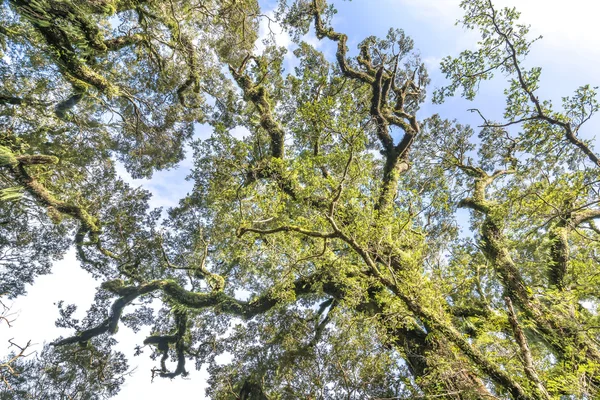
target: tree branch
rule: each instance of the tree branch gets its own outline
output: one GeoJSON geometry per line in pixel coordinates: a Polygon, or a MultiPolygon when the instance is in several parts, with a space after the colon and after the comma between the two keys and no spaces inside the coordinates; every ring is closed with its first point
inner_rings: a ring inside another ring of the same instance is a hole
{"type": "Polygon", "coordinates": [[[258,85],[252,82],[250,78],[247,74],[243,73],[248,56],[239,68],[235,69],[230,64],[229,69],[231,73],[238,85],[242,90],[245,98],[251,101],[254,105],[259,114],[261,127],[269,134],[271,141],[271,156],[280,159],[284,158],[284,143],[285,133],[283,129],[273,116],[270,101],[267,90],[262,85],[258,85]]]}
{"type": "Polygon", "coordinates": [[[508,318],[514,333],[514,336],[521,350],[522,360],[526,376],[532,381],[537,392],[536,394],[539,399],[550,399],[550,397],[539,377],[533,363],[533,358],[530,351],[526,336],[520,326],[510,298],[505,296],[505,301],[507,308],[508,318]]]}
{"type": "MultiPolygon", "coordinates": [[[[248,320],[271,309],[279,304],[282,300],[276,294],[275,288],[248,301],[242,301],[226,294],[222,291],[217,292],[203,293],[189,291],[180,286],[175,280],[156,280],[136,286],[127,286],[123,280],[118,279],[103,283],[102,288],[120,297],[113,303],[109,317],[97,326],[80,332],[77,335],[54,342],[55,347],[75,343],[84,343],[95,337],[105,334],[114,334],[117,330],[118,323],[124,308],[140,296],[159,291],[163,293],[169,301],[187,308],[199,310],[212,308],[222,313],[248,320]]],[[[316,274],[300,278],[294,282],[293,287],[296,296],[300,296],[315,292],[313,284],[319,282],[321,276],[316,274]]]]}

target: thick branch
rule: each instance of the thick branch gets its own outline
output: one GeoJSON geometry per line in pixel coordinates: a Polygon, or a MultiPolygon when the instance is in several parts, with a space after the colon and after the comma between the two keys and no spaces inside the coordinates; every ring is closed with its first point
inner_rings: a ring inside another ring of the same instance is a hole
{"type": "Polygon", "coordinates": [[[272,157],[282,159],[284,156],[284,141],[285,133],[283,129],[273,116],[272,111],[272,107],[266,89],[261,85],[255,85],[247,74],[243,74],[244,62],[241,68],[237,70],[230,66],[230,71],[236,81],[243,92],[245,97],[253,103],[260,116],[260,126],[269,134],[271,141],[271,153],[272,157]]]}
{"type": "Polygon", "coordinates": [[[104,44],[108,50],[113,51],[117,51],[129,46],[140,43],[145,40],[144,35],[140,34],[134,34],[132,35],[125,35],[110,39],[104,41],[104,44]]]}
{"type": "Polygon", "coordinates": [[[548,276],[550,284],[555,286],[561,290],[564,288],[564,279],[568,270],[569,250],[568,238],[569,232],[566,219],[561,218],[556,225],[549,230],[550,246],[550,259],[548,271],[548,276]]]}
{"type": "Polygon", "coordinates": [[[62,201],[53,196],[47,189],[28,173],[23,164],[42,164],[57,163],[56,157],[50,156],[36,155],[38,156],[15,156],[19,163],[9,168],[18,183],[22,185],[28,193],[43,205],[51,207],[80,221],[87,231],[95,235],[100,234],[100,228],[97,219],[89,214],[84,208],[62,201]]]}
{"type": "Polygon", "coordinates": [[[353,69],[349,64],[346,58],[346,56],[348,49],[346,45],[347,39],[347,35],[335,32],[332,28],[325,28],[321,15],[322,10],[319,8],[317,0],[313,0],[313,4],[312,4],[316,30],[316,34],[319,39],[327,37],[329,39],[338,43],[336,58],[341,69],[345,76],[356,79],[369,84],[372,84],[375,79],[366,73],[353,69]]]}
{"type": "MultiPolygon", "coordinates": [[[[103,289],[120,296],[113,304],[110,316],[98,326],[83,331],[72,337],[55,342],[57,346],[75,343],[84,343],[94,337],[107,333],[112,334],[116,332],[118,323],[124,308],[137,298],[143,295],[159,291],[163,293],[169,301],[182,306],[199,310],[212,308],[219,312],[245,319],[250,319],[271,309],[281,302],[280,297],[276,295],[275,290],[267,292],[248,301],[239,300],[222,292],[200,293],[186,290],[180,284],[173,280],[157,280],[136,286],[126,286],[123,280],[114,280],[106,282],[102,285],[103,289]]],[[[314,292],[313,286],[320,278],[315,275],[300,278],[294,282],[293,288],[297,297],[314,292]]]]}
{"type": "Polygon", "coordinates": [[[569,246],[569,235],[574,228],[584,223],[600,217],[600,210],[596,209],[584,210],[575,212],[570,210],[559,216],[559,220],[549,231],[549,237],[551,242],[550,253],[551,258],[548,270],[548,275],[550,283],[560,289],[564,289],[564,281],[568,268],[569,255],[570,251],[569,246]]]}
{"type": "Polygon", "coordinates": [[[534,400],[535,398],[527,394],[518,382],[502,369],[495,364],[491,362],[465,339],[462,334],[449,324],[426,310],[419,304],[407,296],[397,291],[396,293],[414,314],[425,321],[435,330],[439,332],[458,347],[481,371],[489,376],[494,382],[507,390],[513,398],[523,400],[534,400]]]}
{"type": "Polygon", "coordinates": [[[60,346],[77,343],[83,343],[87,342],[93,338],[101,335],[107,333],[113,334],[116,333],[118,326],[118,322],[122,314],[124,308],[138,297],[139,293],[131,293],[118,299],[113,303],[109,317],[104,320],[101,324],[92,328],[83,331],[74,336],[70,337],[54,342],[53,345],[60,346]]]}
{"type": "Polygon", "coordinates": [[[32,165],[51,164],[55,164],[59,162],[58,158],[54,156],[42,155],[19,155],[14,157],[20,164],[25,165],[32,165]]]}
{"type": "MultiPolygon", "coordinates": [[[[583,335],[577,326],[577,322],[563,316],[559,316],[543,303],[531,296],[531,291],[517,266],[511,256],[503,231],[506,214],[501,205],[488,201],[485,197],[485,189],[495,178],[509,172],[497,171],[490,176],[479,168],[468,167],[467,172],[471,172],[475,179],[475,190],[472,198],[464,199],[460,205],[483,213],[485,217],[480,229],[481,241],[481,248],[485,256],[495,268],[505,289],[507,295],[513,303],[521,309],[525,315],[533,322],[544,339],[561,359],[568,359],[575,358],[577,363],[584,364],[591,360],[600,360],[600,353],[595,344],[583,335]],[[585,349],[585,356],[581,356],[579,352],[573,353],[572,348],[563,342],[566,336],[579,346],[585,349]]],[[[598,378],[590,377],[596,382],[598,378]]]]}
{"type": "Polygon", "coordinates": [[[237,233],[238,237],[242,237],[245,233],[250,232],[260,234],[270,234],[282,232],[296,232],[308,236],[312,237],[325,238],[334,238],[339,236],[336,232],[323,232],[307,230],[299,227],[293,226],[282,226],[277,228],[261,230],[256,228],[246,227],[239,228],[237,233]]]}
{"type": "MultiPolygon", "coordinates": [[[[185,368],[185,342],[184,337],[187,330],[187,312],[179,310],[174,313],[175,317],[176,329],[175,335],[156,335],[146,338],[143,343],[146,345],[150,344],[155,345],[162,354],[161,361],[160,359],[161,368],[158,372],[160,377],[172,379],[180,375],[185,376],[188,374],[185,368]],[[177,364],[176,369],[172,372],[169,371],[166,366],[166,361],[168,357],[169,349],[169,344],[174,344],[177,355],[177,364]]],[[[153,377],[155,371],[153,369],[153,377]]]]}
{"type": "Polygon", "coordinates": [[[525,372],[528,378],[532,381],[537,392],[537,397],[541,399],[550,399],[550,397],[539,377],[533,363],[533,358],[530,351],[527,339],[519,324],[511,301],[509,297],[505,297],[505,301],[507,308],[508,318],[514,333],[514,336],[521,350],[522,360],[525,372]]]}
{"type": "Polygon", "coordinates": [[[409,169],[408,158],[408,152],[416,135],[420,129],[415,116],[405,112],[403,108],[403,102],[397,102],[397,109],[392,112],[388,105],[388,95],[391,89],[400,98],[404,99],[404,92],[409,82],[405,84],[404,89],[395,87],[394,80],[396,76],[396,65],[392,74],[387,73],[384,65],[373,66],[369,52],[368,44],[362,45],[358,63],[367,69],[367,73],[352,68],[347,58],[347,36],[325,27],[321,14],[322,11],[317,0],[313,0],[312,9],[318,39],[327,38],[338,43],[336,56],[340,69],[345,76],[372,86],[372,92],[370,113],[376,124],[376,131],[378,138],[382,145],[385,161],[380,195],[375,209],[383,209],[391,205],[397,190],[398,180],[401,174],[409,169]],[[391,124],[404,130],[404,138],[395,146],[389,128],[391,124]]]}
{"type": "Polygon", "coordinates": [[[29,98],[25,98],[13,96],[5,95],[0,95],[0,105],[4,105],[8,104],[13,105],[35,105],[46,106],[50,104],[50,103],[29,98]]]}
{"type": "MultiPolygon", "coordinates": [[[[79,90],[84,90],[89,85],[95,87],[98,91],[110,97],[119,94],[119,88],[102,75],[96,72],[82,61],[81,57],[74,48],[66,31],[59,25],[55,24],[56,13],[67,13],[79,23],[83,21],[77,10],[62,10],[52,9],[50,4],[34,3],[23,0],[11,0],[20,14],[27,18],[36,29],[43,37],[57,59],[61,71],[70,82],[79,90]]],[[[85,33],[90,33],[87,38],[91,46],[95,48],[99,46],[103,50],[107,50],[103,42],[98,42],[96,36],[90,30],[82,29],[85,33]]]]}

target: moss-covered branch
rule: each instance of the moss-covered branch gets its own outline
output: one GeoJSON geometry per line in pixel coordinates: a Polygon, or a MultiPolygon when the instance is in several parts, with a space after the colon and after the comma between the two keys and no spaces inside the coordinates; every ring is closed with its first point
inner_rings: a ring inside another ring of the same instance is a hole
{"type": "Polygon", "coordinates": [[[282,232],[296,232],[306,236],[321,238],[333,238],[338,237],[338,234],[334,232],[325,232],[313,231],[294,226],[282,226],[277,228],[269,229],[261,229],[246,227],[239,228],[237,235],[240,237],[244,235],[245,233],[250,232],[264,235],[277,233],[282,232]]]}
{"type": "Polygon", "coordinates": [[[548,270],[548,277],[551,285],[555,286],[560,290],[564,289],[565,282],[564,282],[568,269],[568,265],[570,256],[569,241],[569,236],[575,228],[584,223],[600,217],[600,210],[595,209],[581,210],[573,210],[569,209],[558,215],[558,221],[549,229],[548,236],[551,242],[550,251],[550,260],[548,270]]]}
{"type": "Polygon", "coordinates": [[[255,107],[260,117],[260,126],[270,135],[271,156],[280,159],[284,158],[284,145],[285,133],[282,127],[275,119],[273,115],[272,106],[266,88],[262,85],[253,83],[251,79],[244,71],[247,62],[250,57],[249,55],[238,69],[229,67],[231,73],[238,85],[242,89],[245,98],[251,102],[255,107]]]}
{"type": "Polygon", "coordinates": [[[58,160],[56,157],[39,155],[35,156],[24,156],[16,156],[17,164],[9,167],[11,173],[19,184],[41,205],[53,208],[62,213],[70,216],[80,221],[83,227],[96,239],[100,232],[99,220],[91,215],[83,208],[58,199],[45,188],[39,181],[29,174],[24,165],[39,164],[55,164],[58,160]]]}
{"type": "Polygon", "coordinates": [[[312,10],[315,23],[316,34],[319,39],[327,38],[338,43],[337,47],[336,58],[342,72],[348,77],[359,80],[368,84],[372,84],[375,80],[375,78],[364,72],[352,68],[346,57],[348,51],[347,44],[348,37],[344,34],[336,32],[331,28],[326,28],[321,16],[322,10],[318,0],[313,0],[312,6],[312,10]]]}
{"type": "MultiPolygon", "coordinates": [[[[596,344],[582,333],[578,321],[567,315],[558,314],[538,299],[532,296],[533,291],[527,284],[521,272],[512,257],[504,231],[506,212],[502,205],[486,199],[486,189],[496,178],[512,171],[497,171],[491,175],[486,174],[482,169],[468,166],[458,166],[474,179],[474,188],[472,196],[461,201],[460,206],[472,209],[483,214],[484,218],[480,230],[481,250],[497,272],[507,296],[524,314],[536,327],[541,336],[559,358],[565,360],[574,360],[578,364],[584,365],[590,362],[600,362],[600,352],[596,344]],[[579,350],[573,352],[573,346],[579,350]]],[[[594,375],[590,377],[594,382],[600,382],[600,377],[594,375]]]]}
{"type": "Polygon", "coordinates": [[[347,36],[326,27],[321,15],[323,7],[320,1],[312,0],[312,10],[318,39],[327,38],[338,43],[336,58],[343,74],[347,77],[371,86],[372,90],[370,113],[375,123],[377,136],[383,148],[383,153],[385,160],[381,189],[376,208],[383,209],[391,205],[396,194],[399,177],[404,172],[409,169],[408,155],[415,137],[421,130],[415,116],[408,113],[404,110],[404,102],[408,81],[403,87],[396,87],[397,56],[394,72],[387,71],[382,61],[382,65],[373,65],[370,53],[370,46],[366,43],[362,44],[360,54],[357,59],[359,64],[365,68],[366,72],[353,68],[347,58],[347,36]],[[398,144],[394,144],[390,131],[390,124],[404,130],[404,135],[398,144]],[[395,108],[391,107],[388,97],[391,93],[398,98],[402,98],[401,102],[396,102],[395,108]]]}
{"type": "Polygon", "coordinates": [[[527,393],[521,385],[511,376],[499,366],[490,360],[478,350],[459,332],[448,322],[433,313],[425,308],[420,304],[398,290],[394,288],[394,291],[417,317],[426,323],[432,330],[441,334],[448,340],[458,347],[463,353],[477,368],[488,376],[493,382],[502,387],[509,392],[514,399],[525,400],[533,400],[537,398],[527,393]]]}
{"type": "MultiPolygon", "coordinates": [[[[275,288],[248,301],[239,300],[221,291],[215,291],[207,293],[197,292],[187,290],[174,280],[157,280],[139,285],[126,285],[123,280],[114,280],[103,283],[102,288],[120,297],[112,304],[110,316],[98,326],[83,331],[72,337],[55,342],[55,345],[60,345],[86,342],[92,338],[106,333],[113,334],[117,331],[118,322],[122,314],[124,308],[137,298],[149,293],[160,292],[165,296],[165,301],[195,310],[212,309],[221,313],[227,314],[244,319],[251,319],[258,315],[266,312],[278,305],[281,301],[277,295],[275,288]]],[[[297,279],[291,288],[298,297],[317,291],[312,286],[320,280],[316,274],[297,279]]]]}
{"type": "Polygon", "coordinates": [[[517,319],[517,317],[511,301],[509,297],[505,297],[505,301],[507,308],[509,322],[513,330],[514,336],[518,344],[521,351],[521,357],[525,372],[526,375],[532,383],[532,385],[535,389],[537,397],[541,399],[551,399],[539,376],[534,365],[532,356],[527,339],[517,319]]]}
{"type": "Polygon", "coordinates": [[[172,379],[180,375],[185,376],[188,374],[185,368],[185,354],[186,346],[184,337],[187,331],[187,313],[182,310],[174,310],[176,332],[172,335],[156,335],[150,336],[143,341],[144,345],[155,345],[160,353],[162,354],[160,362],[161,366],[160,370],[158,371],[160,377],[172,379]],[[171,372],[166,368],[166,362],[169,352],[169,345],[174,345],[177,356],[177,365],[175,370],[171,372]]]}
{"type": "Polygon", "coordinates": [[[40,155],[15,154],[8,148],[0,145],[0,167],[6,167],[16,182],[25,189],[40,206],[47,207],[53,211],[67,215],[79,221],[80,226],[75,236],[75,241],[81,260],[90,262],[85,255],[83,249],[85,237],[88,235],[90,240],[88,244],[92,244],[104,255],[111,258],[117,259],[118,257],[107,249],[103,248],[100,241],[101,227],[100,221],[83,207],[61,200],[52,194],[47,188],[28,172],[26,166],[37,165],[48,165],[57,164],[59,160],[56,156],[40,155]]]}
{"type": "Polygon", "coordinates": [[[20,97],[8,95],[0,95],[0,105],[17,105],[24,106],[28,105],[41,106],[47,106],[51,104],[51,103],[30,98],[24,97],[20,97]]]}

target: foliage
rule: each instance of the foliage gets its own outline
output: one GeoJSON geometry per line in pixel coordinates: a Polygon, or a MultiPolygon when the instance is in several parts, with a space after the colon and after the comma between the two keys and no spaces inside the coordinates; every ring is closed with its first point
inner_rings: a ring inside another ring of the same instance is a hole
{"type": "Polygon", "coordinates": [[[515,9],[496,10],[489,0],[463,0],[464,27],[480,31],[478,47],[441,62],[449,84],[432,94],[436,102],[460,92],[473,101],[482,82],[499,73],[508,78],[504,121],[491,121],[478,110],[483,122],[480,130],[436,116],[420,116],[420,106],[426,101],[429,76],[410,38],[400,29],[391,29],[385,38],[367,37],[353,56],[347,47],[348,37],[331,26],[334,9],[323,0],[280,1],[274,16],[296,41],[297,68],[290,74],[283,70],[285,52],[268,39],[261,55],[253,49],[262,12],[256,1],[14,0],[2,2],[0,73],[5,84],[0,95],[0,202],[1,290],[14,297],[75,243],[80,264],[101,282],[93,305],[81,322],[72,317],[76,307],[61,305],[58,325],[75,330],[74,336],[58,339],[35,360],[19,360],[22,376],[13,376],[15,390],[2,396],[34,396],[42,390],[48,398],[100,398],[116,394],[127,369],[123,356],[111,350],[120,323],[135,330],[150,325],[153,334],[140,341],[139,354],[150,347],[157,379],[186,376],[191,366],[209,365],[211,387],[207,393],[214,399],[363,398],[538,399],[599,397],[600,388],[600,351],[597,313],[599,264],[598,158],[591,144],[578,136],[581,127],[598,111],[595,88],[583,86],[564,99],[560,110],[538,96],[541,68],[526,69],[522,62],[534,43],[515,9]],[[128,186],[116,173],[117,160],[135,177],[150,177],[153,171],[174,166],[183,158],[185,144],[193,149],[193,191],[165,213],[148,208],[149,192],[128,186]],[[333,60],[302,39],[308,31],[338,46],[333,60]],[[459,236],[458,207],[471,212],[470,237],[459,236]],[[209,123],[214,131],[208,140],[193,139],[194,124],[209,123]],[[241,139],[231,133],[234,127],[244,127],[250,133],[241,139]],[[229,355],[230,363],[218,363],[217,355],[229,355]]]}
{"type": "Polygon", "coordinates": [[[118,391],[127,372],[127,364],[122,353],[112,353],[108,350],[102,349],[97,342],[95,348],[90,347],[56,348],[46,345],[40,354],[26,358],[19,358],[13,365],[14,373],[7,376],[0,390],[0,399],[6,400],[19,399],[28,399],[51,400],[55,399],[98,400],[113,397],[118,391]]]}

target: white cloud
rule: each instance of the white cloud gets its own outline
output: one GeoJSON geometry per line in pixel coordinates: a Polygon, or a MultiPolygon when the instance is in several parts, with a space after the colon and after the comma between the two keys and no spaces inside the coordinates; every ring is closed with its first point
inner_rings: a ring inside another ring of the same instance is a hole
{"type": "Polygon", "coordinates": [[[165,208],[174,207],[178,205],[179,200],[192,190],[193,183],[184,179],[189,174],[191,158],[190,151],[188,151],[187,158],[178,166],[172,169],[155,172],[150,179],[134,179],[125,169],[122,165],[118,164],[116,168],[118,175],[126,182],[133,187],[141,187],[151,192],[152,196],[149,201],[150,208],[156,208],[161,207],[165,208]]]}
{"type": "MultiPolygon", "coordinates": [[[[210,125],[206,124],[196,124],[194,127],[194,139],[203,140],[205,140],[211,137],[213,130],[213,129],[210,125]]],[[[187,157],[185,161],[189,162],[189,165],[192,165],[191,159],[189,160],[187,159],[191,157],[189,157],[187,157]]],[[[224,67],[225,72],[229,74],[228,68],[224,67]]],[[[187,155],[189,156],[190,154],[191,153],[186,151],[187,155]]]]}
{"type": "Polygon", "coordinates": [[[600,2],[587,0],[570,0],[567,5],[564,1],[552,0],[542,1],[538,0],[494,0],[497,5],[505,7],[516,7],[521,13],[521,20],[526,24],[531,24],[534,34],[542,34],[545,38],[542,45],[549,47],[561,47],[574,48],[581,52],[590,52],[600,56],[600,40],[598,36],[597,17],[600,10],[600,2]]]}
{"type": "Polygon", "coordinates": [[[290,50],[293,44],[291,39],[287,32],[273,19],[274,13],[273,11],[268,11],[261,19],[259,27],[259,36],[256,43],[256,49],[259,54],[263,52],[265,48],[264,41],[266,40],[273,39],[276,45],[290,50]]]}
{"type": "Polygon", "coordinates": [[[241,140],[251,135],[251,132],[245,127],[241,126],[237,126],[231,130],[230,133],[234,138],[241,140]]]}
{"type": "MultiPolygon", "coordinates": [[[[498,8],[502,7],[515,7],[521,14],[521,22],[531,26],[533,35],[543,35],[544,39],[541,45],[547,48],[554,48],[573,49],[579,52],[588,52],[600,59],[600,38],[598,34],[598,24],[597,19],[600,12],[600,2],[589,0],[570,0],[567,5],[563,0],[493,0],[494,5],[498,8]]],[[[434,24],[438,27],[451,27],[463,15],[459,0],[385,0],[385,5],[401,10],[408,6],[406,11],[418,18],[434,24]]]]}
{"type": "Polygon", "coordinates": [[[13,301],[5,303],[15,315],[15,319],[10,328],[4,324],[0,325],[0,354],[4,354],[9,351],[7,339],[14,338],[17,344],[23,344],[30,340],[34,344],[38,344],[32,349],[40,351],[44,342],[50,342],[61,335],[65,336],[72,333],[56,327],[54,323],[59,316],[56,304],[59,300],[64,300],[66,304],[78,304],[79,308],[74,316],[78,318],[84,317],[87,306],[92,304],[97,284],[88,273],[79,267],[79,263],[76,259],[74,250],[67,253],[64,259],[54,264],[51,275],[42,276],[37,278],[33,286],[27,288],[28,294],[13,301]]]}

